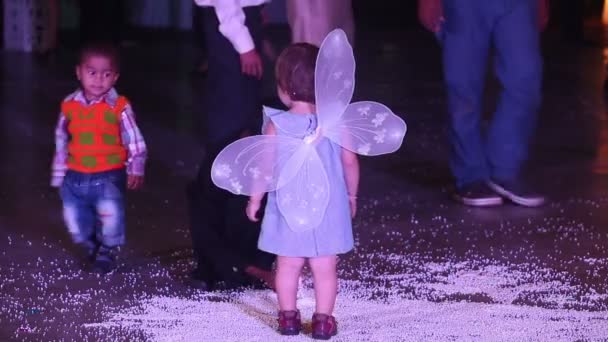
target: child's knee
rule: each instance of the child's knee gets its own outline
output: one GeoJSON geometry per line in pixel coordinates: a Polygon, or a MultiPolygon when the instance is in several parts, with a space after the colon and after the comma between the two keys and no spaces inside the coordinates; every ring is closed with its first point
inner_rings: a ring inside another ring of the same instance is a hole
{"type": "Polygon", "coordinates": [[[292,272],[300,272],[303,267],[305,263],[306,258],[292,257],[288,257],[278,256],[277,259],[278,268],[283,271],[292,272]]]}
{"type": "Polygon", "coordinates": [[[107,199],[98,201],[96,208],[97,210],[97,216],[101,224],[101,232],[102,242],[104,245],[111,246],[120,245],[124,243],[125,235],[125,220],[124,207],[121,201],[111,200],[107,199]]]}
{"type": "MultiPolygon", "coordinates": [[[[63,209],[63,217],[66,225],[70,234],[77,240],[77,236],[80,236],[81,228],[78,221],[78,214],[77,209],[75,206],[64,204],[63,209]]],[[[80,242],[79,240],[75,242],[80,242]]]]}
{"type": "Polygon", "coordinates": [[[311,268],[314,273],[335,273],[337,267],[338,257],[334,255],[332,256],[325,256],[310,258],[309,264],[311,268]]]}
{"type": "Polygon", "coordinates": [[[96,204],[97,215],[102,224],[102,227],[106,227],[113,226],[117,225],[124,217],[120,203],[114,200],[101,200],[96,204]]]}

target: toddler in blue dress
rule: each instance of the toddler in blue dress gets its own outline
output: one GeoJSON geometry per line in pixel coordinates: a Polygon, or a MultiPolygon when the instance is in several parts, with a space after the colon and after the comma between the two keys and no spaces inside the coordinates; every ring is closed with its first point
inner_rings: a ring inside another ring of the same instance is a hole
{"type": "Polygon", "coordinates": [[[359,164],[356,154],[371,156],[394,152],[401,146],[406,130],[405,122],[380,103],[368,101],[350,103],[354,89],[355,61],[351,47],[343,30],[334,30],[325,38],[320,49],[308,43],[293,44],[284,50],[277,60],[275,71],[279,98],[289,109],[285,111],[266,109],[263,135],[242,138],[231,144],[219,153],[212,166],[212,180],[217,186],[236,194],[251,196],[245,211],[251,221],[257,221],[264,193],[268,194],[258,245],[260,249],[278,255],[275,285],[279,304],[279,333],[286,335],[298,335],[302,328],[301,317],[296,305],[298,282],[303,267],[307,261],[313,274],[316,305],[312,320],[312,337],[316,339],[328,339],[337,333],[337,325],[333,314],[337,293],[337,256],[353,249],[352,219],[357,211],[357,195],[359,180],[359,164]]]}
{"type": "MultiPolygon", "coordinates": [[[[327,210],[320,224],[312,229],[297,231],[292,230],[277,205],[277,193],[269,191],[258,245],[260,249],[277,255],[276,288],[280,310],[279,317],[279,330],[284,335],[298,334],[301,329],[300,317],[296,307],[298,281],[303,267],[307,260],[313,275],[316,303],[315,313],[313,317],[313,337],[325,338],[335,334],[337,330],[335,319],[332,315],[337,294],[337,254],[345,253],[353,249],[353,239],[351,219],[356,214],[356,198],[359,179],[359,166],[356,154],[327,139],[322,137],[316,144],[315,148],[327,174],[331,188],[327,210]]],[[[290,110],[283,112],[266,113],[270,118],[263,131],[267,135],[283,135],[300,139],[314,134],[318,124],[315,107],[314,74],[318,48],[313,45],[305,43],[289,45],[278,58],[275,70],[278,86],[278,94],[281,100],[290,110]]],[[[255,195],[250,197],[246,211],[249,218],[256,221],[263,195],[255,195]]]]}

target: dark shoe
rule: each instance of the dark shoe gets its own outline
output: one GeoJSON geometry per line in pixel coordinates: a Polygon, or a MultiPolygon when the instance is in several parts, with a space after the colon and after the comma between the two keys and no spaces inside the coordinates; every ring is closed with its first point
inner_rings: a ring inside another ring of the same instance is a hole
{"type": "Polygon", "coordinates": [[[199,290],[206,291],[211,291],[213,286],[211,282],[206,280],[195,277],[196,276],[191,276],[189,280],[189,285],[194,288],[199,290]]]}
{"type": "Polygon", "coordinates": [[[457,190],[454,194],[454,199],[466,205],[471,206],[484,207],[501,205],[503,202],[502,198],[495,193],[485,182],[476,182],[469,185],[467,185],[457,190]]]}
{"type": "Polygon", "coordinates": [[[236,291],[241,289],[245,289],[246,285],[241,284],[228,281],[214,281],[198,276],[195,274],[191,274],[189,281],[189,285],[194,288],[204,291],[236,291]]]}
{"type": "Polygon", "coordinates": [[[313,339],[327,340],[336,335],[337,333],[337,324],[334,316],[326,315],[327,314],[314,313],[312,319],[312,335],[313,339]]]}
{"type": "Polygon", "coordinates": [[[98,242],[91,240],[87,240],[89,241],[86,241],[81,244],[83,252],[85,255],[86,259],[89,263],[93,263],[95,261],[98,250],[100,246],[98,242]]]}
{"type": "Polygon", "coordinates": [[[278,319],[279,329],[278,329],[281,335],[290,335],[288,336],[298,335],[302,329],[302,324],[299,310],[293,310],[291,311],[279,311],[278,319]]]}
{"type": "Polygon", "coordinates": [[[545,203],[545,199],[542,195],[532,192],[525,186],[522,183],[513,181],[509,182],[489,181],[488,186],[499,195],[519,205],[529,207],[537,207],[542,205],[545,203]]]}
{"type": "Polygon", "coordinates": [[[223,281],[218,281],[211,285],[211,291],[237,291],[235,292],[243,291],[252,287],[251,286],[250,284],[238,282],[221,280],[223,281]]]}
{"type": "Polygon", "coordinates": [[[92,266],[92,271],[96,273],[102,274],[106,274],[112,272],[116,268],[116,264],[114,258],[111,254],[111,248],[105,246],[101,246],[98,251],[92,266]]]}

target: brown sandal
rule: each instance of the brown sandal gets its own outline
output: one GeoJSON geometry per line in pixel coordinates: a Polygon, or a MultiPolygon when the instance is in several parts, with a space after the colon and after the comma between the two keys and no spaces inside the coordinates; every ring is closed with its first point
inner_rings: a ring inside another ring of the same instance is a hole
{"type": "Polygon", "coordinates": [[[279,332],[283,335],[298,335],[302,329],[302,324],[299,310],[292,310],[290,311],[279,311],[278,319],[279,327],[279,332]]]}
{"type": "Polygon", "coordinates": [[[337,323],[334,316],[318,313],[314,313],[312,319],[312,335],[313,339],[327,340],[336,335],[337,333],[337,323]]]}

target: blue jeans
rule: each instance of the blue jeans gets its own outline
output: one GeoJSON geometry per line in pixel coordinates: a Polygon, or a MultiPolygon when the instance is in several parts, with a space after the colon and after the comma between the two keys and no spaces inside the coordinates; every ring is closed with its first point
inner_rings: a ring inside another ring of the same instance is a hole
{"type": "Polygon", "coordinates": [[[443,0],[445,21],[439,36],[443,49],[444,75],[448,93],[449,127],[448,137],[451,145],[450,166],[458,187],[490,178],[501,181],[510,181],[516,179],[527,156],[530,137],[536,125],[537,112],[541,99],[542,63],[539,44],[538,11],[538,0],[443,0]],[[495,53],[494,68],[497,76],[502,85],[502,89],[496,110],[484,136],[482,132],[481,122],[482,112],[482,99],[488,55],[492,47],[495,53]]]}
{"type": "Polygon", "coordinates": [[[92,240],[110,248],[124,244],[125,240],[125,206],[126,174],[124,169],[88,174],[69,170],[66,174],[60,192],[63,202],[63,216],[68,229],[75,243],[86,243],[92,240]]]}

